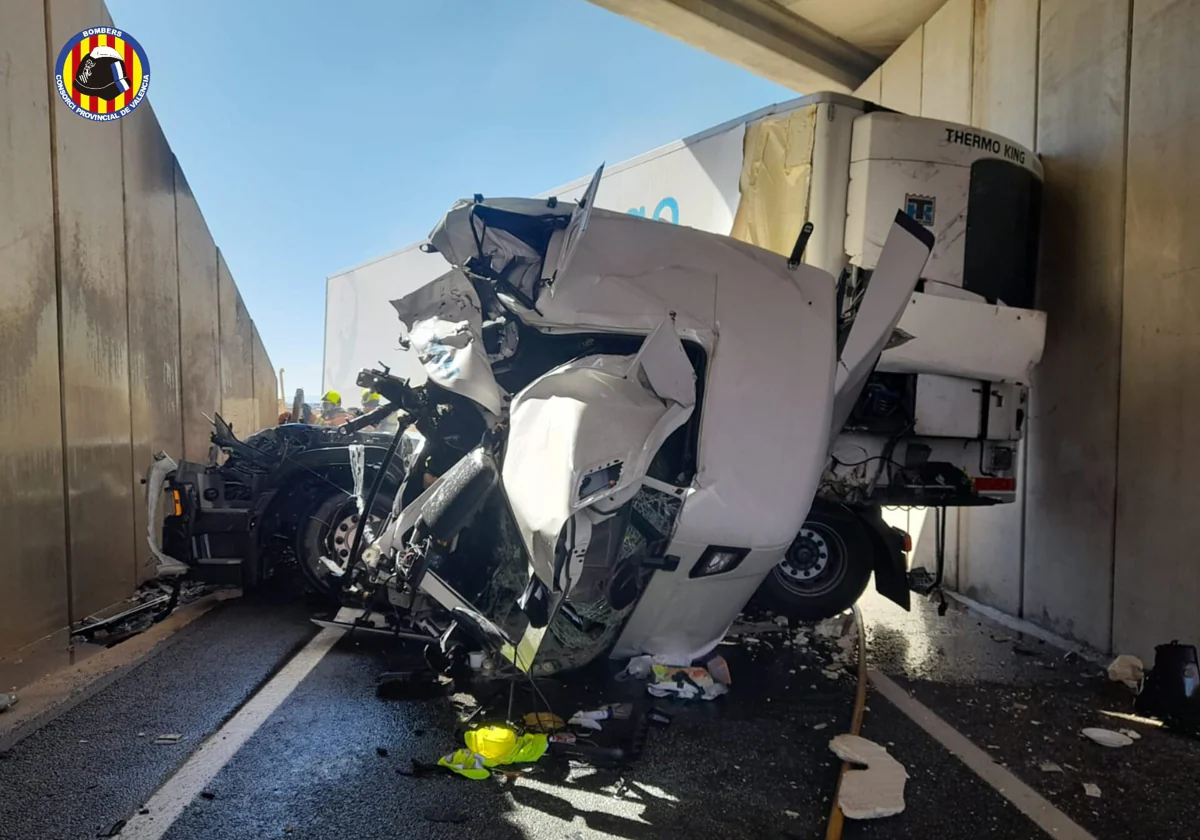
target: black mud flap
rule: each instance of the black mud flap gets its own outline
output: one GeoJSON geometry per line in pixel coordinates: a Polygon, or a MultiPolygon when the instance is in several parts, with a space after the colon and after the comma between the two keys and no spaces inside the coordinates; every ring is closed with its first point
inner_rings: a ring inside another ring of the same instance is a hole
{"type": "Polygon", "coordinates": [[[871,507],[858,511],[872,542],[874,558],[874,572],[877,592],[907,610],[911,609],[911,601],[907,570],[907,560],[905,552],[905,535],[900,531],[888,525],[883,520],[880,507],[871,507]]]}

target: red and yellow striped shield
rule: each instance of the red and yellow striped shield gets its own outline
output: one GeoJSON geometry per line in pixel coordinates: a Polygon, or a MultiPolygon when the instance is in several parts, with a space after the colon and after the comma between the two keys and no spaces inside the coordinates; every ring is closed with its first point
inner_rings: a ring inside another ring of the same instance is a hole
{"type": "Polygon", "coordinates": [[[126,32],[110,27],[96,27],[82,31],[64,46],[55,69],[56,81],[60,96],[71,110],[89,119],[113,120],[126,115],[143,100],[149,83],[149,64],[141,45],[126,32]]]}

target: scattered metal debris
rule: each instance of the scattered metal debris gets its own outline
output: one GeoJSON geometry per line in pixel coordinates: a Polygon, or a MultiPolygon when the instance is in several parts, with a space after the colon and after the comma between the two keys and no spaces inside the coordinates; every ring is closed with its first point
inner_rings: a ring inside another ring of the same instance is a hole
{"type": "Polygon", "coordinates": [[[1064,771],[1060,765],[1052,762],[1043,762],[1039,765],[1039,769],[1044,772],[1053,773],[1063,773],[1064,771]]]}
{"type": "Polygon", "coordinates": [[[1085,793],[1087,796],[1095,798],[1101,798],[1102,794],[1100,788],[1095,783],[1084,783],[1083,785],[1085,793]]]}
{"type": "Polygon", "coordinates": [[[866,769],[853,769],[845,772],[839,791],[838,803],[845,817],[860,820],[881,818],[901,813],[905,809],[904,790],[908,775],[903,764],[890,755],[885,747],[856,735],[842,734],[831,740],[830,748],[841,760],[857,765],[865,765],[866,769]]]}
{"type": "Polygon", "coordinates": [[[160,734],[151,742],[157,745],[172,745],[177,744],[184,739],[184,735],[177,733],[169,733],[167,734],[160,734]]]}

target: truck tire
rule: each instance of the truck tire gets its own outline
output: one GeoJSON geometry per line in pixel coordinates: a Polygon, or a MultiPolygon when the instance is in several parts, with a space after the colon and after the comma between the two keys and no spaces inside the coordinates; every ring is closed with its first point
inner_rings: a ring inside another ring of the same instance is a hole
{"type": "Polygon", "coordinates": [[[814,506],[783,561],[771,570],[758,591],[758,600],[769,609],[792,620],[804,622],[817,621],[837,615],[854,605],[867,586],[873,570],[872,544],[864,522],[847,510],[814,506]]]}
{"type": "MultiPolygon", "coordinates": [[[[330,491],[319,495],[308,513],[301,522],[297,532],[296,551],[297,564],[306,582],[319,596],[335,598],[339,590],[338,581],[320,559],[324,556],[343,564],[348,558],[359,522],[355,498],[331,487],[330,491]]],[[[381,513],[391,508],[394,489],[384,488],[376,504],[376,511],[381,513]]],[[[371,519],[376,528],[381,517],[377,515],[371,519]]]]}

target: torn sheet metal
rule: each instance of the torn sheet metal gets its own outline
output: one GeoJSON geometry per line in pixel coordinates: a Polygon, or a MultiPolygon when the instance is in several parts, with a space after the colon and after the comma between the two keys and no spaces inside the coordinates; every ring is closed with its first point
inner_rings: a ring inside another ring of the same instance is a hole
{"type": "Polygon", "coordinates": [[[588,186],[578,201],[567,225],[557,243],[556,258],[551,262],[548,251],[546,277],[552,285],[560,275],[567,271],[578,247],[581,238],[585,233],[595,202],[596,194],[603,175],[604,166],[602,163],[595,172],[588,186]]]}
{"type": "Polygon", "coordinates": [[[473,329],[469,321],[451,321],[439,318],[430,318],[417,321],[410,336],[411,344],[431,381],[448,390],[466,397],[484,408],[494,416],[500,416],[504,403],[504,392],[495,379],[483,346],[481,331],[473,329]]]}
{"type": "Polygon", "coordinates": [[[500,416],[506,395],[495,379],[483,343],[482,333],[483,318],[479,299],[469,280],[459,271],[450,271],[430,285],[392,303],[409,332],[409,341],[430,380],[448,390],[466,397],[484,408],[494,416],[500,416]]]}
{"type": "Polygon", "coordinates": [[[842,429],[880,355],[891,339],[920,277],[934,242],[932,233],[902,213],[898,212],[855,317],[839,359],[835,387],[835,402],[833,414],[833,429],[835,433],[842,429]]]}
{"type": "MultiPolygon", "coordinates": [[[[551,589],[560,589],[555,552],[563,527],[575,512],[606,499],[624,502],[639,489],[650,461],[668,435],[687,420],[695,403],[695,379],[679,340],[667,322],[668,327],[655,331],[635,357],[596,355],[566,364],[536,380],[514,399],[510,417],[510,431],[502,475],[506,493],[538,576],[551,589]]],[[[581,545],[569,546],[575,559],[582,563],[581,545]]]]}
{"type": "Polygon", "coordinates": [[[551,203],[545,200],[515,198],[484,201],[462,200],[456,203],[430,234],[429,241],[432,248],[443,254],[450,264],[486,278],[500,281],[496,292],[502,297],[510,298],[525,309],[533,309],[542,285],[543,260],[552,232],[566,228],[576,205],[551,203]]]}
{"type": "Polygon", "coordinates": [[[994,305],[947,296],[913,292],[897,327],[911,337],[909,341],[890,346],[882,353],[877,368],[880,372],[911,373],[933,373],[975,380],[1029,384],[1033,368],[1040,362],[1045,344],[1046,314],[1041,311],[994,305]]]}

